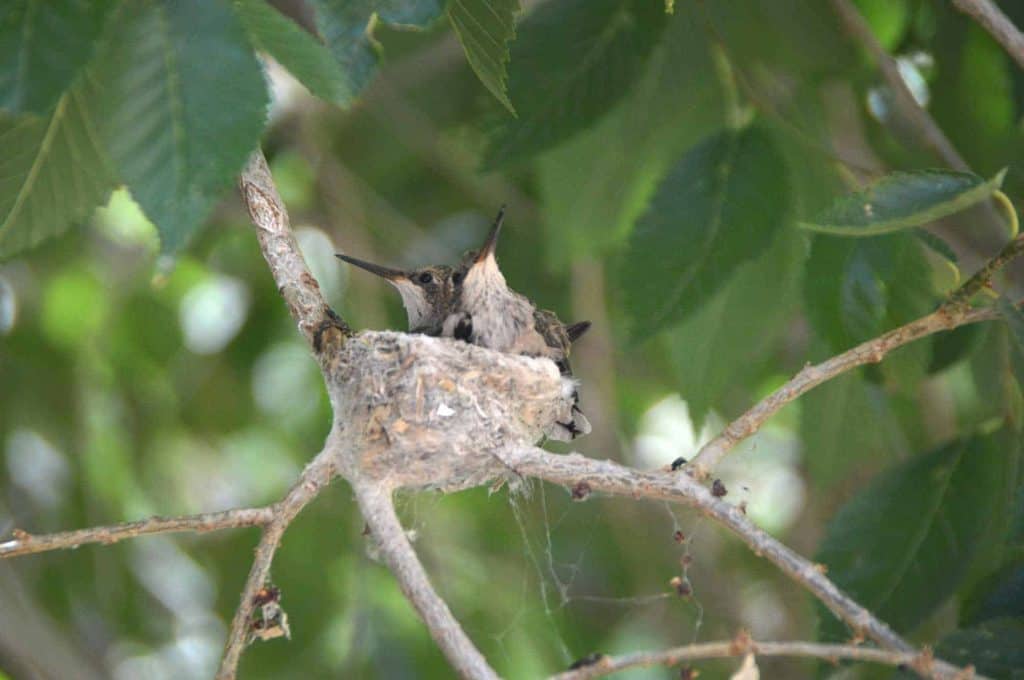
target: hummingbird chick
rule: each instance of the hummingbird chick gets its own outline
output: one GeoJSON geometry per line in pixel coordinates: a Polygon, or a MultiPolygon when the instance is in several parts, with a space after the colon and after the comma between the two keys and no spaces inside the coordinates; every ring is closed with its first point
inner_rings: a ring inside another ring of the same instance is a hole
{"type": "Polygon", "coordinates": [[[502,352],[549,358],[559,367],[569,396],[573,397],[572,418],[567,422],[559,422],[560,431],[551,433],[552,438],[566,441],[590,432],[591,426],[578,407],[578,392],[568,359],[572,342],[580,337],[591,325],[587,321],[565,326],[552,311],[538,309],[532,301],[509,287],[497,263],[495,253],[505,210],[502,206],[483,247],[465,259],[452,276],[465,272],[460,281],[453,283],[452,311],[442,325],[442,336],[462,339],[473,344],[502,352]]]}
{"type": "Polygon", "coordinates": [[[445,265],[432,266],[411,270],[403,270],[388,268],[342,254],[335,254],[340,259],[383,278],[393,285],[399,291],[408,319],[409,332],[440,336],[444,321],[452,312],[452,300],[454,293],[453,268],[445,265]]]}

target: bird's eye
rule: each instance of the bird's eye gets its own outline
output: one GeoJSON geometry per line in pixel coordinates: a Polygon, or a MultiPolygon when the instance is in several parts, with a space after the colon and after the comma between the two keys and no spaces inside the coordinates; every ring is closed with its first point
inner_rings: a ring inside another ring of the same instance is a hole
{"type": "Polygon", "coordinates": [[[457,272],[453,274],[452,279],[455,284],[461,284],[464,278],[464,274],[461,272],[457,272]]]}
{"type": "Polygon", "coordinates": [[[428,272],[421,273],[418,278],[418,281],[423,284],[427,284],[431,283],[433,279],[432,275],[428,272]]]}

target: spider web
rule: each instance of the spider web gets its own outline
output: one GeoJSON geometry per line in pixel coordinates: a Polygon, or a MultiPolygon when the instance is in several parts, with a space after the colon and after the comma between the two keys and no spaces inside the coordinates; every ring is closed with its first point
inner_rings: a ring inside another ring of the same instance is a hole
{"type": "Polygon", "coordinates": [[[670,531],[652,525],[652,537],[668,536],[666,552],[678,552],[678,583],[687,585],[689,592],[684,598],[669,581],[670,573],[661,582],[651,584],[652,593],[642,595],[626,596],[589,591],[578,585],[579,577],[595,565],[589,554],[601,528],[605,526],[596,515],[604,510],[596,503],[569,503],[553,518],[545,484],[530,480],[521,492],[511,492],[508,497],[522,547],[523,571],[518,609],[505,627],[490,635],[507,661],[512,661],[505,640],[524,625],[531,612],[539,609],[548,636],[565,666],[594,651],[571,644],[563,633],[564,626],[578,620],[579,613],[572,612],[572,605],[578,604],[601,608],[639,610],[659,608],[660,612],[649,612],[649,617],[672,618],[674,623],[681,618],[690,624],[690,642],[698,640],[703,623],[704,608],[688,575],[694,560],[689,549],[704,520],[696,517],[684,533],[683,523],[669,503],[660,504],[669,520],[670,531]],[[569,560],[562,557],[559,532],[570,518],[590,515],[580,547],[570,550],[569,560]],[[531,505],[540,509],[539,524],[526,513],[531,505]],[[682,541],[672,542],[672,536],[683,536],[682,541]],[[535,591],[530,588],[530,580],[535,582],[535,591]]]}

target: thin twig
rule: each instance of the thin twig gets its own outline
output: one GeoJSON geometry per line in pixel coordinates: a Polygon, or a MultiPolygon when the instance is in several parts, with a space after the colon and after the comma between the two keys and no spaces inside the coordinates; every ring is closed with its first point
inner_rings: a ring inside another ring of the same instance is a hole
{"type": "Polygon", "coordinates": [[[833,6],[848,33],[866,48],[881,71],[883,77],[893,96],[893,102],[899,113],[921,137],[921,142],[936,153],[943,161],[956,170],[969,171],[969,166],[929,114],[917,103],[901,75],[896,61],[879,42],[867,23],[849,0],[832,0],[833,6]]]}
{"type": "Polygon", "coordinates": [[[285,530],[301,510],[313,500],[330,481],[334,473],[332,462],[335,452],[336,436],[333,430],[324,449],[305,469],[299,479],[284,499],[272,506],[273,518],[265,527],[237,609],[233,618],[219,670],[216,676],[217,680],[234,680],[241,653],[250,641],[251,621],[255,605],[254,598],[259,590],[267,583],[271,564],[285,530]]]}
{"type": "Polygon", "coordinates": [[[991,309],[979,309],[955,315],[943,307],[935,312],[897,328],[815,365],[807,365],[792,378],[733,421],[718,435],[706,443],[688,465],[687,470],[697,480],[706,480],[720,461],[739,443],[757,432],[769,418],[790,402],[817,386],[859,366],[879,362],[892,351],[911,342],[935,333],[952,329],[965,324],[996,319],[997,315],[991,309]]]}
{"type": "Polygon", "coordinates": [[[372,482],[354,479],[352,483],[358,505],[370,531],[370,536],[407,597],[419,613],[438,646],[461,677],[486,680],[497,679],[497,675],[468,637],[444,601],[434,590],[405,533],[394,509],[390,490],[372,482]]]}
{"type": "Polygon", "coordinates": [[[984,265],[952,294],[949,301],[945,304],[944,308],[968,305],[971,299],[990,283],[995,274],[1011,261],[1024,253],[1024,236],[1018,235],[995,256],[984,265]]]}
{"type": "Polygon", "coordinates": [[[143,520],[42,535],[33,535],[19,529],[15,529],[11,540],[0,542],[0,558],[7,558],[62,549],[75,549],[82,545],[93,543],[112,544],[125,539],[154,534],[180,532],[207,532],[226,529],[267,525],[271,521],[273,514],[270,507],[231,510],[168,518],[156,516],[143,520]]]}
{"type": "Polygon", "coordinates": [[[1020,68],[1024,70],[1024,35],[1009,19],[992,0],[952,0],[956,8],[972,17],[999,42],[1006,51],[1016,62],[1020,68]]]}
{"type": "Polygon", "coordinates": [[[550,680],[580,680],[604,676],[631,668],[662,666],[676,666],[689,661],[720,659],[744,656],[749,653],[765,657],[790,657],[818,659],[833,663],[843,660],[867,662],[890,666],[903,666],[922,669],[924,677],[940,678],[946,676],[928,671],[932,660],[930,654],[896,652],[876,648],[844,644],[823,644],[799,641],[785,642],[756,642],[742,635],[734,640],[693,644],[660,651],[640,652],[614,657],[605,655],[591,665],[551,676],[550,680]]]}
{"type": "MultiPolygon", "coordinates": [[[[737,507],[712,495],[710,491],[687,474],[660,472],[640,472],[611,461],[598,461],[576,454],[553,454],[536,447],[506,451],[501,457],[504,463],[518,474],[543,479],[572,489],[575,499],[593,491],[630,497],[684,503],[698,508],[707,516],[730,530],[748,545],[755,554],[769,560],[794,581],[812,593],[838,618],[847,624],[857,635],[869,638],[888,650],[915,654],[914,648],[887,625],[839,589],[825,574],[826,568],[809,561],[759,528],[737,507]]],[[[934,667],[953,678],[958,670],[952,665],[936,660],[934,667]]]]}

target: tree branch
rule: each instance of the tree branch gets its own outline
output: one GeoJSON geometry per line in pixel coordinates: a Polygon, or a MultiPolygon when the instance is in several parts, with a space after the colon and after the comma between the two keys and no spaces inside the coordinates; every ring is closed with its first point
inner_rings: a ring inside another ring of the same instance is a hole
{"type": "Polygon", "coordinates": [[[953,0],[954,6],[962,12],[972,17],[1000,43],[1006,51],[1016,62],[1020,68],[1024,70],[1024,35],[1009,19],[992,0],[953,0]]]}
{"type": "Polygon", "coordinates": [[[271,506],[273,518],[265,527],[237,609],[233,618],[225,648],[216,678],[220,680],[233,680],[236,676],[238,663],[242,652],[251,639],[253,613],[256,605],[255,595],[268,582],[271,563],[286,529],[301,510],[313,500],[334,476],[333,459],[337,437],[333,430],[325,447],[304,470],[300,477],[283,500],[271,506]]]}
{"type": "Polygon", "coordinates": [[[271,507],[236,509],[170,518],[156,516],[148,519],[118,524],[43,535],[33,535],[19,529],[13,530],[13,539],[0,543],[0,558],[7,558],[62,549],[77,549],[80,545],[93,543],[112,544],[128,538],[153,534],[183,532],[207,532],[225,529],[268,525],[274,515],[271,507]]]}
{"type": "MultiPolygon", "coordinates": [[[[839,589],[825,574],[826,567],[811,562],[759,528],[738,508],[712,495],[711,491],[686,474],[662,472],[640,472],[610,461],[598,461],[576,454],[552,454],[537,447],[506,451],[501,457],[504,463],[519,474],[542,479],[571,488],[575,498],[585,497],[591,492],[601,492],[633,498],[679,502],[699,508],[704,514],[733,532],[750,547],[753,552],[776,565],[780,570],[815,596],[838,618],[847,624],[857,636],[865,636],[887,649],[903,653],[914,653],[914,648],[887,625],[839,589]]],[[[936,660],[935,669],[953,678],[959,670],[950,664],[936,660]]]]}
{"type": "MultiPolygon", "coordinates": [[[[641,652],[614,657],[604,656],[591,665],[552,676],[549,680],[580,680],[604,676],[631,668],[659,666],[676,666],[688,661],[719,659],[744,656],[749,653],[764,657],[792,657],[818,659],[835,664],[841,660],[858,661],[891,666],[904,666],[915,669],[923,678],[950,678],[934,668],[934,660],[929,652],[915,653],[897,652],[855,645],[825,644],[798,641],[788,642],[757,642],[742,633],[734,640],[695,644],[659,651],[641,652]]],[[[961,678],[980,676],[967,676],[967,669],[959,672],[961,678]]]]}
{"type": "Polygon", "coordinates": [[[740,442],[756,433],[769,418],[790,402],[819,385],[859,366],[882,361],[890,352],[904,345],[932,334],[952,329],[965,324],[996,319],[998,315],[991,309],[981,309],[955,314],[944,308],[888,332],[818,364],[806,366],[792,378],[733,421],[718,435],[705,444],[687,466],[687,471],[697,480],[706,480],[721,460],[740,442]]]}
{"type": "Polygon", "coordinates": [[[928,113],[917,103],[902,77],[896,61],[879,42],[867,23],[849,0],[832,0],[833,6],[847,32],[867,50],[881,71],[883,77],[893,96],[893,103],[900,114],[920,136],[920,141],[934,152],[952,168],[965,172],[971,170],[966,162],[928,113]]]}
{"type": "Polygon", "coordinates": [[[433,588],[407,537],[395,512],[390,490],[377,483],[356,479],[352,483],[358,505],[383,558],[398,581],[403,592],[417,610],[435,641],[461,677],[477,679],[496,680],[498,676],[470,640],[444,601],[433,588]]]}
{"type": "Polygon", "coordinates": [[[256,150],[251,156],[240,177],[239,184],[244,203],[256,228],[259,245],[277,286],[300,332],[318,355],[323,351],[324,334],[331,331],[333,341],[341,341],[352,333],[350,328],[324,301],[319,285],[308,269],[291,229],[288,214],[274,183],[262,151],[256,150]]]}

